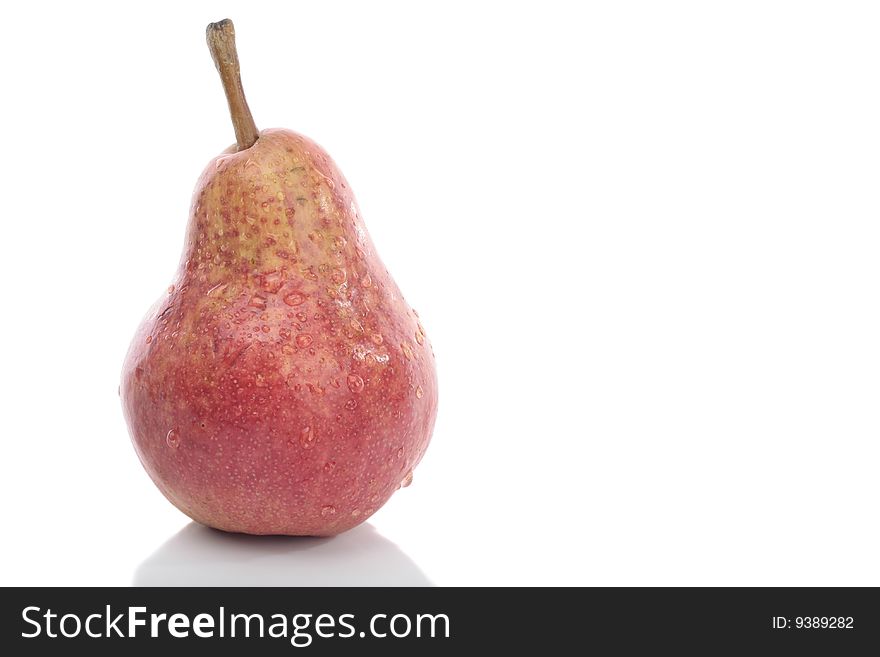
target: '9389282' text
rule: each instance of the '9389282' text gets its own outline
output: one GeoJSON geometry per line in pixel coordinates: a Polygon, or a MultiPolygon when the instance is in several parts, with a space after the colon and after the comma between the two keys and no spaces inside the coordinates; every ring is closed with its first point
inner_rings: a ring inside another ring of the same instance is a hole
{"type": "Polygon", "coordinates": [[[772,618],[772,625],[773,629],[810,629],[849,630],[854,629],[854,618],[851,616],[802,616],[792,617],[776,616],[772,618]]]}

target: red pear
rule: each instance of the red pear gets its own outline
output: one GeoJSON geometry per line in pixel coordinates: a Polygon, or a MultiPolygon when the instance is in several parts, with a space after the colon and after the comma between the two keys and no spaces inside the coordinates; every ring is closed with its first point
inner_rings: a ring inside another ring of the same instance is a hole
{"type": "Polygon", "coordinates": [[[238,144],[209,162],[195,188],[183,255],[176,278],[139,326],[125,361],[120,392],[131,438],[142,464],[162,493],[179,509],[198,522],[223,530],[256,534],[333,535],[358,525],[379,509],[397,489],[408,484],[429,443],[437,411],[437,386],[433,353],[417,314],[409,307],[375,251],[349,185],[325,151],[310,139],[285,129],[257,131],[241,89],[232,23],[228,20],[208,26],[208,40],[229,101],[238,144]]]}

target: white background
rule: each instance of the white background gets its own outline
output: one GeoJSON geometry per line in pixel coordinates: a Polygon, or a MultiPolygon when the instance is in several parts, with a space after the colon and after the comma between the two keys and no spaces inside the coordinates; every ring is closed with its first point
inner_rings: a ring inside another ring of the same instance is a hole
{"type": "Polygon", "coordinates": [[[869,2],[546,2],[520,3],[247,2],[17,4],[3,11],[0,181],[2,185],[2,534],[0,584],[300,583],[434,583],[438,585],[879,585],[880,415],[880,8],[869,2]],[[235,140],[221,88],[204,42],[205,24],[227,16],[235,20],[245,88],[258,126],[293,128],[321,142],[350,180],[379,253],[427,328],[439,362],[440,411],[433,442],[414,479],[363,528],[329,541],[236,537],[200,529],[167,503],[143,472],[130,444],[116,391],[123,357],[140,317],[167,286],[178,263],[192,186],[205,163],[235,140]]]}

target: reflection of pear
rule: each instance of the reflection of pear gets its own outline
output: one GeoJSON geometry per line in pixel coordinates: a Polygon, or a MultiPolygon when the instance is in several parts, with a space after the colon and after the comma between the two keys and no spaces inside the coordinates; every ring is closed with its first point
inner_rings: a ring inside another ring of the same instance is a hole
{"type": "Polygon", "coordinates": [[[369,523],[334,538],[270,536],[260,537],[218,532],[191,522],[139,566],[134,576],[134,586],[432,586],[431,582],[412,560],[393,543],[379,534],[369,523]]]}
{"type": "Polygon", "coordinates": [[[345,178],[325,152],[310,139],[283,129],[257,131],[241,90],[232,24],[225,21],[209,26],[209,42],[229,99],[238,144],[209,163],[195,189],[182,261],[175,282],[138,329],[124,364],[121,392],[126,419],[137,454],[152,479],[171,502],[196,521],[219,529],[256,534],[335,535],[359,524],[380,508],[408,477],[426,451],[436,417],[437,391],[433,354],[422,327],[375,252],[345,178]]]}

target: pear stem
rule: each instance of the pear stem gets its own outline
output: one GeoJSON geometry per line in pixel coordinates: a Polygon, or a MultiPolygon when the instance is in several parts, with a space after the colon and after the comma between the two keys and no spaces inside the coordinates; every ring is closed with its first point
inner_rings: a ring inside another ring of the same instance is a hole
{"type": "Polygon", "coordinates": [[[241,82],[239,61],[235,43],[234,25],[231,20],[225,19],[219,22],[208,24],[206,32],[207,42],[215,65],[220,75],[228,103],[239,151],[250,148],[259,139],[259,134],[246,100],[241,82]]]}

